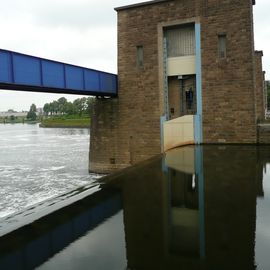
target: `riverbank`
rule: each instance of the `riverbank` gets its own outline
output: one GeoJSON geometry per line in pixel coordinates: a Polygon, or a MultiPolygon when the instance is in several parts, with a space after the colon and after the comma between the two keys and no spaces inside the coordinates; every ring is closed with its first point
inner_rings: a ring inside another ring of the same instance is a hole
{"type": "Polygon", "coordinates": [[[0,117],[0,124],[36,124],[40,121],[38,119],[37,121],[27,120],[27,119],[23,117],[9,118],[4,118],[0,117]]]}
{"type": "Polygon", "coordinates": [[[65,118],[46,118],[48,119],[43,119],[41,123],[40,122],[40,127],[47,128],[90,128],[90,118],[79,118],[75,119],[65,118]]]}
{"type": "Polygon", "coordinates": [[[41,117],[35,121],[29,120],[28,119],[23,117],[9,118],[1,118],[0,116],[0,124],[35,124],[40,123],[40,127],[47,128],[90,128],[90,117],[87,115],[81,115],[83,116],[75,115],[71,115],[67,116],[56,116],[44,118],[41,117]]]}

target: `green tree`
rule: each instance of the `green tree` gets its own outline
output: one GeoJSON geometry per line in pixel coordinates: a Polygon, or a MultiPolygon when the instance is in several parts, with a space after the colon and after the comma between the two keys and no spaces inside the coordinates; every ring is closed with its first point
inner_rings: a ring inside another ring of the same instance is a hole
{"type": "Polygon", "coordinates": [[[72,102],[67,102],[64,107],[64,110],[67,115],[72,115],[74,112],[74,107],[72,102]]]}
{"type": "Polygon", "coordinates": [[[44,113],[47,117],[50,111],[50,107],[49,103],[46,103],[43,107],[43,108],[44,113]]]}
{"type": "Polygon", "coordinates": [[[91,116],[92,110],[92,108],[94,104],[95,98],[93,97],[89,97],[87,98],[87,102],[86,115],[87,113],[90,117],[91,116]]]}
{"type": "Polygon", "coordinates": [[[87,105],[87,98],[83,97],[85,98],[80,98],[76,99],[73,101],[74,111],[75,114],[79,114],[80,117],[83,113],[87,112],[86,111],[88,106],[87,105]]]}
{"type": "Polygon", "coordinates": [[[51,116],[54,112],[53,104],[51,101],[49,104],[49,110],[51,116]]]}
{"type": "Polygon", "coordinates": [[[27,114],[27,119],[34,121],[37,119],[37,114],[36,116],[37,109],[35,104],[32,104],[28,113],[27,114]]]}
{"type": "Polygon", "coordinates": [[[66,108],[65,106],[67,102],[67,99],[64,97],[62,97],[57,100],[58,105],[58,109],[61,114],[65,114],[66,113],[65,108],[66,108]]]}
{"type": "Polygon", "coordinates": [[[53,115],[54,114],[58,114],[59,110],[59,105],[57,101],[53,101],[52,104],[53,115]]]}

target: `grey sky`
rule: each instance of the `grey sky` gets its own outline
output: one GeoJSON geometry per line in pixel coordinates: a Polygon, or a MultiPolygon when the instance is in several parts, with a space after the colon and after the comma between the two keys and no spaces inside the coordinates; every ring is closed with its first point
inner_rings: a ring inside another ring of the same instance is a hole
{"type": "MultiPolygon", "coordinates": [[[[1,43],[0,48],[42,57],[115,73],[117,73],[117,36],[116,13],[113,8],[116,7],[144,1],[132,0],[118,0],[112,1],[98,0],[28,0],[26,1],[18,0],[1,1],[0,17],[1,33],[1,43]]],[[[254,9],[255,31],[255,49],[260,50],[264,50],[264,69],[267,73],[266,77],[270,79],[270,16],[268,15],[270,8],[270,0],[257,0],[254,9]]],[[[0,111],[6,110],[10,108],[17,110],[28,110],[31,104],[34,103],[40,108],[45,103],[59,98],[64,95],[57,95],[0,90],[0,111]]],[[[80,97],[72,95],[66,97],[70,100],[80,97]]]]}

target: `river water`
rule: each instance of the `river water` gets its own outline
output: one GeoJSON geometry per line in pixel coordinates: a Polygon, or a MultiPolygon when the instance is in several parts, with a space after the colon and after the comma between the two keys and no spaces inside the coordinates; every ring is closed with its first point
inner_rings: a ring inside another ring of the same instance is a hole
{"type": "MultiPolygon", "coordinates": [[[[32,269],[41,270],[63,269],[68,270],[94,270],[145,269],[166,270],[174,269],[199,270],[270,270],[269,252],[270,246],[270,146],[242,145],[204,145],[202,146],[189,146],[177,148],[116,174],[106,176],[89,185],[79,189],[71,195],[62,195],[10,216],[0,219],[0,270],[28,270],[32,269]]],[[[52,164],[49,166],[65,166],[52,164]]]]}
{"type": "Polygon", "coordinates": [[[89,139],[89,129],[83,129],[39,128],[39,125],[19,124],[5,124],[7,125],[0,124],[0,131],[0,218],[10,214],[24,209],[40,202],[93,182],[99,176],[88,173],[89,139]]]}

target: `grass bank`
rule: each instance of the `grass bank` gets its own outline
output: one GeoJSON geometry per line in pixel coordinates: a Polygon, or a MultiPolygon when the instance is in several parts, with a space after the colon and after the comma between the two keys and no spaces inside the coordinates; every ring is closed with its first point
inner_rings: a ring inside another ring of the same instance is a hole
{"type": "Polygon", "coordinates": [[[90,128],[90,118],[88,117],[50,117],[52,118],[47,118],[42,120],[40,126],[40,127],[49,128],[90,128]]]}

